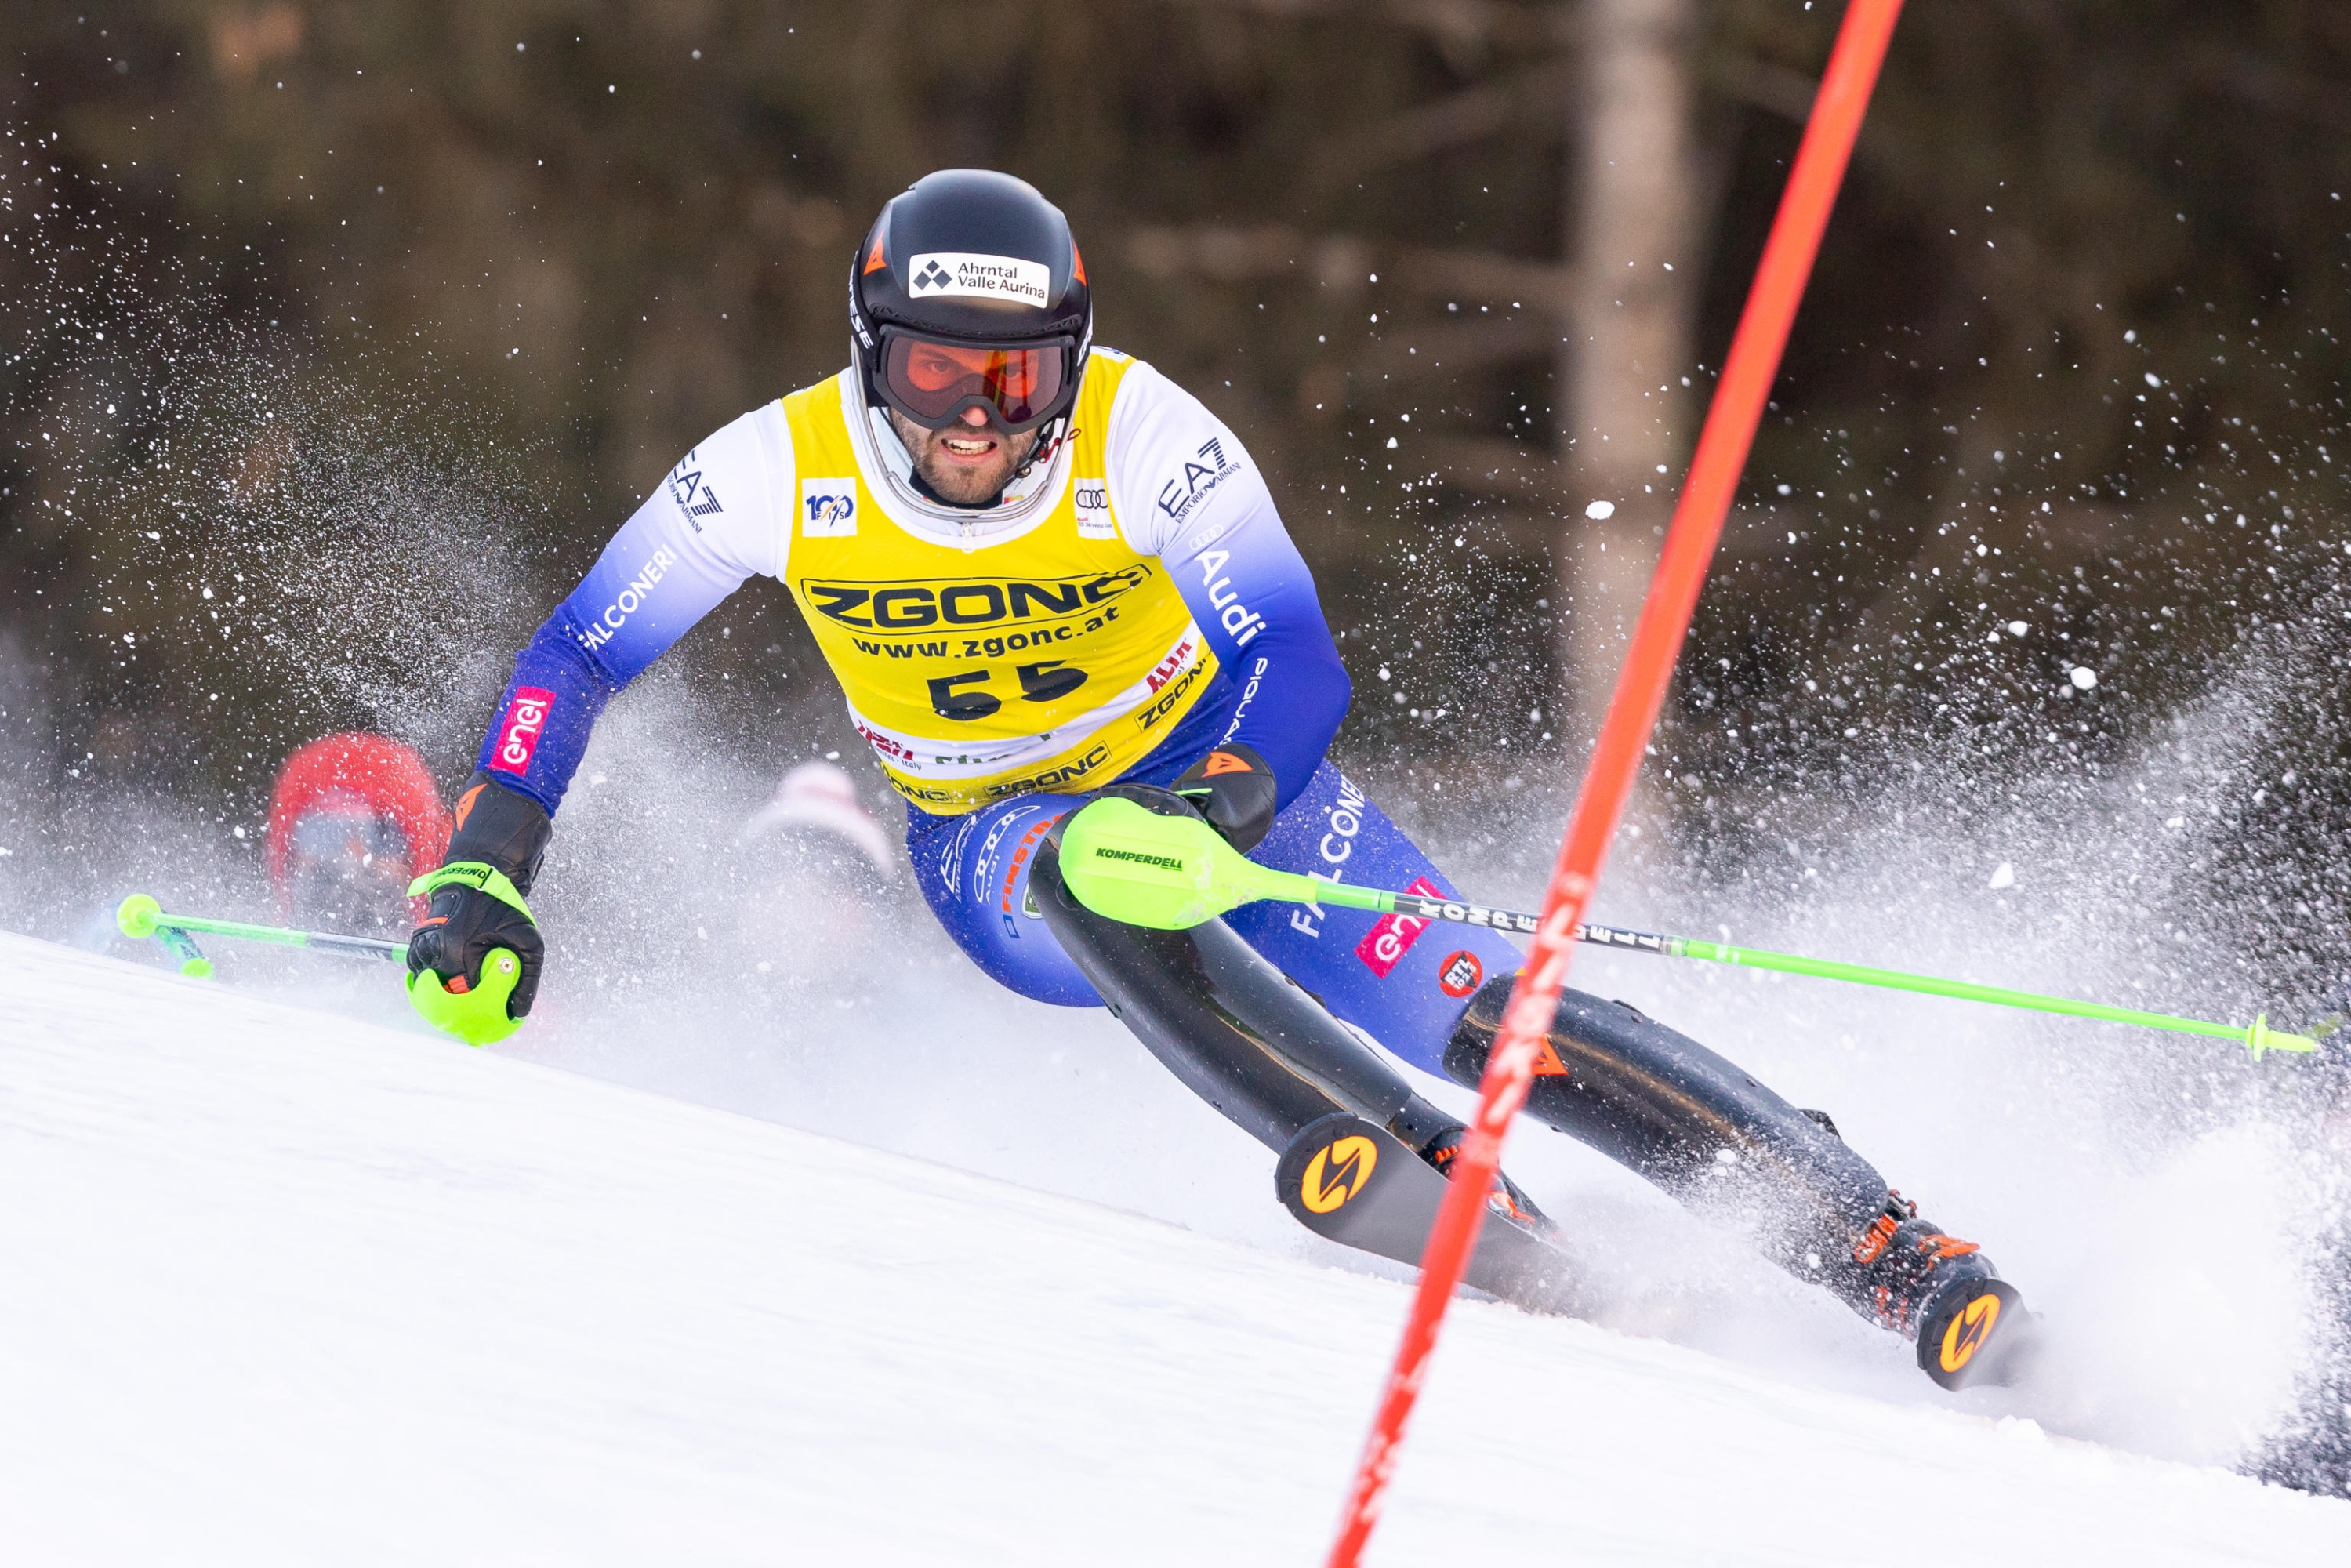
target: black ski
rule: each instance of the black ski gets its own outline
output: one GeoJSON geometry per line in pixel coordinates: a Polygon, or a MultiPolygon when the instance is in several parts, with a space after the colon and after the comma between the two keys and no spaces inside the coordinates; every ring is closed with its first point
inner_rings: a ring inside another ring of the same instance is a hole
{"type": "MultiPolygon", "coordinates": [[[[1307,1125],[1286,1147],[1276,1167],[1277,1190],[1283,1203],[1304,1226],[1328,1239],[1416,1267],[1447,1188],[1447,1178],[1379,1125],[1350,1113],[1327,1115],[1307,1125]]],[[[1567,1255],[1535,1230],[1489,1207],[1465,1282],[1531,1311],[1563,1313],[1576,1311],[1573,1268],[1567,1255]]]]}

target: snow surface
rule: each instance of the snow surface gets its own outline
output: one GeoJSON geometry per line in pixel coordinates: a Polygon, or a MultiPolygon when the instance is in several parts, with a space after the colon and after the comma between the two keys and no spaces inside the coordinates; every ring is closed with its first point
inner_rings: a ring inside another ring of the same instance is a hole
{"type": "MultiPolygon", "coordinates": [[[[16,1563],[1178,1563],[1318,1562],[1406,1302],[1405,1287],[1089,1203],[8,935],[0,938],[0,1553],[16,1563]]],[[[1454,1312],[1372,1561],[1384,1563],[2343,1562],[2351,1505],[2047,1435],[2035,1423],[1794,1385],[1686,1347],[1466,1301],[1454,1312]]]]}

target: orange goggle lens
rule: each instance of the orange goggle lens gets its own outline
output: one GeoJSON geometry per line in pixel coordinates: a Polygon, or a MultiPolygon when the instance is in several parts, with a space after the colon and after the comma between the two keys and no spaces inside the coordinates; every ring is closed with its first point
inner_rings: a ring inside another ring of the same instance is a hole
{"type": "Polygon", "coordinates": [[[915,418],[946,423],[975,401],[989,408],[1007,425],[1016,427],[1037,421],[1061,392],[1066,355],[1061,345],[1015,348],[969,346],[935,342],[890,334],[886,340],[883,364],[885,385],[894,400],[915,418]]]}

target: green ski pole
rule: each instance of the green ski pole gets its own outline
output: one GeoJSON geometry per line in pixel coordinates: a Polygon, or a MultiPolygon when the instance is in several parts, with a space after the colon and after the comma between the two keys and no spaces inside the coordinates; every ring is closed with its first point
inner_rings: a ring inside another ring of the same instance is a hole
{"type": "Polygon", "coordinates": [[[135,939],[154,937],[183,960],[182,973],[208,975],[212,969],[188,938],[189,933],[200,933],[347,956],[405,962],[406,943],[335,934],[270,926],[164,913],[155,898],[140,893],[125,899],[117,910],[117,925],[123,934],[135,939]]]}
{"type": "MultiPolygon", "coordinates": [[[[1243,858],[1197,816],[1162,816],[1132,800],[1108,796],[1088,804],[1064,822],[1060,852],[1062,876],[1076,896],[1095,913],[1130,925],[1185,930],[1248,903],[1266,900],[1348,907],[1530,936],[1539,928],[1537,916],[1468,903],[1355,886],[1267,868],[1243,858]]],[[[1581,942],[2234,1040],[2260,1058],[2266,1051],[2314,1051],[2314,1039],[2270,1030],[2262,1015],[2249,1027],[2217,1023],[1933,977],[1586,924],[1573,933],[1581,942]]]]}

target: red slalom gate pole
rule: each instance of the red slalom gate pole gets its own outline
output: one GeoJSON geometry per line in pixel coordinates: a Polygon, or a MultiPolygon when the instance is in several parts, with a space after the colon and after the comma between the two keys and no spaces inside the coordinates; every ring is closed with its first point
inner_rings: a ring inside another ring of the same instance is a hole
{"type": "Polygon", "coordinates": [[[1556,862],[1528,963],[1520,973],[1481,1084],[1481,1101],[1431,1233],[1412,1311],[1357,1469],[1327,1568],[1355,1568],[1374,1526],[1447,1306],[1468,1260],[1510,1125],[1531,1086],[1539,1050],[1555,1012],[1574,939],[1654,727],[1896,24],[1902,0],[1851,0],[1753,282],[1556,862]]]}

